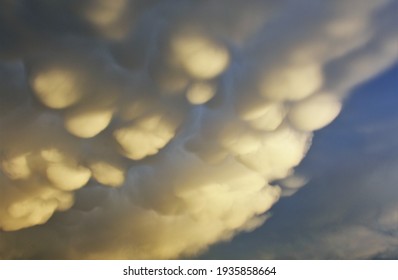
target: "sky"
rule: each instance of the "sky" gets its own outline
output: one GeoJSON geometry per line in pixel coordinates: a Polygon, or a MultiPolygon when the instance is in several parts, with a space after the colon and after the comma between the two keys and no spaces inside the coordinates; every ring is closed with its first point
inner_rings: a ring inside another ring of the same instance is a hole
{"type": "Polygon", "coordinates": [[[397,23],[398,0],[350,0],[344,1],[294,0],[207,0],[102,0],[72,1],[24,0],[14,1],[0,0],[0,259],[398,259],[398,149],[398,112],[398,37],[397,23]]]}

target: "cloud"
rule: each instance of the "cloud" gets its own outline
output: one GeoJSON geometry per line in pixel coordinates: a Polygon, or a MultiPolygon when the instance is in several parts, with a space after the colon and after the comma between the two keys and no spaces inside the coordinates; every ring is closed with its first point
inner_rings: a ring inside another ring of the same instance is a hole
{"type": "Polygon", "coordinates": [[[268,211],[284,192],[284,187],[275,185],[274,181],[290,177],[309,149],[313,131],[328,125],[339,113],[343,99],[353,87],[393,64],[396,59],[393,43],[397,36],[376,17],[396,1],[349,1],[320,5],[313,1],[272,3],[268,1],[184,1],[113,1],[107,0],[50,2],[38,0],[9,2],[0,17],[4,27],[0,32],[0,40],[5,41],[13,33],[12,40],[1,49],[0,70],[13,79],[0,78],[1,106],[7,109],[0,116],[0,193],[0,257],[8,258],[175,258],[196,254],[217,242],[230,239],[236,232],[253,230],[266,220],[268,211]],[[232,12],[225,14],[225,4],[232,12]]]}
{"type": "Polygon", "coordinates": [[[311,149],[306,158],[297,169],[298,173],[277,182],[283,187],[285,196],[271,210],[272,216],[262,227],[252,233],[238,236],[229,244],[221,244],[198,257],[216,259],[230,258],[243,259],[396,259],[398,242],[397,219],[397,209],[398,191],[396,187],[397,173],[397,153],[396,146],[398,118],[395,108],[395,95],[397,84],[395,77],[398,69],[396,65],[375,79],[357,88],[346,104],[338,120],[326,129],[317,133],[311,149]],[[297,191],[304,183],[306,188],[297,191]],[[378,95],[373,94],[379,89],[378,95]]]}

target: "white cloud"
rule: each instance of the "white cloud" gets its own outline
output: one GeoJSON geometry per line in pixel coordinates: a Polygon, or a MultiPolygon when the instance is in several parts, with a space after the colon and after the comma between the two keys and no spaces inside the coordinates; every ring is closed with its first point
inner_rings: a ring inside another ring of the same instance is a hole
{"type": "MultiPolygon", "coordinates": [[[[393,34],[386,32],[381,43],[375,42],[379,38],[377,32],[369,32],[374,14],[389,1],[356,1],[332,2],[322,5],[309,0],[299,4],[288,0],[277,4],[259,1],[187,1],[183,5],[177,1],[127,1],[95,0],[86,4],[72,3],[65,15],[50,14],[63,8],[66,3],[52,4],[45,1],[38,9],[41,14],[49,14],[37,26],[27,24],[29,19],[4,20],[7,26],[21,40],[14,42],[19,47],[12,57],[16,65],[23,65],[21,80],[15,87],[25,88],[25,99],[18,104],[19,112],[1,115],[0,131],[12,131],[0,135],[1,189],[0,228],[5,231],[25,230],[6,233],[4,239],[35,237],[31,240],[54,234],[59,239],[65,238],[70,248],[43,246],[11,248],[0,239],[0,254],[7,258],[45,256],[67,258],[172,258],[194,254],[221,240],[227,240],[239,231],[252,230],[266,220],[264,215],[279,198],[281,191],[278,186],[270,186],[272,181],[289,177],[304,157],[311,142],[312,132],[329,124],[339,114],[342,98],[352,87],[385,69],[394,62],[393,34]],[[332,63],[347,70],[347,75],[338,79],[325,70],[332,63]],[[232,11],[225,14],[225,4],[232,11]],[[29,227],[44,224],[37,230],[29,227]],[[346,28],[342,28],[340,22],[345,22],[346,28]],[[359,8],[347,13],[354,6],[359,8]]],[[[4,57],[11,59],[10,51],[4,51],[4,57]]]]}

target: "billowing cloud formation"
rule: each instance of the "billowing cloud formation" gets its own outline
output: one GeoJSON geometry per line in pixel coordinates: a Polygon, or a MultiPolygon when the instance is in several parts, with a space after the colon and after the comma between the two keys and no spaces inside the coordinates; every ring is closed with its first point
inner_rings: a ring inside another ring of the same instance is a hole
{"type": "Polygon", "coordinates": [[[241,259],[398,259],[398,215],[397,208],[398,194],[397,183],[398,135],[397,130],[398,120],[396,91],[398,87],[398,63],[381,75],[357,88],[354,93],[345,104],[339,119],[326,129],[318,133],[307,156],[296,170],[296,174],[278,182],[285,188],[284,194],[288,195],[287,188],[293,193],[305,183],[306,187],[296,194],[282,199],[272,209],[272,216],[262,227],[251,233],[238,236],[231,243],[221,243],[199,257],[218,259],[228,258],[241,259]]]}
{"type": "Polygon", "coordinates": [[[0,163],[0,257],[8,258],[175,258],[196,253],[219,241],[231,238],[236,232],[254,229],[265,221],[267,211],[282,194],[302,185],[292,174],[308,150],[313,132],[329,124],[339,113],[342,101],[351,88],[388,67],[397,59],[396,45],[397,35],[389,26],[394,19],[382,16],[396,1],[349,1],[320,3],[316,1],[212,1],[130,1],[126,0],[58,1],[2,1],[0,38],[1,42],[0,85],[0,163]],[[284,179],[292,187],[277,186],[272,182],[284,179]]]}

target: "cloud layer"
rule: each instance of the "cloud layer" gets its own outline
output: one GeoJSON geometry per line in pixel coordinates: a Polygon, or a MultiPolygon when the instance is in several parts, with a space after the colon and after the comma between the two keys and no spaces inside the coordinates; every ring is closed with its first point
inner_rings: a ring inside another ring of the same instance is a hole
{"type": "Polygon", "coordinates": [[[197,257],[203,258],[220,259],[230,258],[235,259],[397,259],[398,246],[397,213],[398,190],[396,186],[397,176],[397,135],[398,115],[396,109],[398,100],[396,95],[398,64],[376,78],[358,87],[345,104],[342,112],[337,120],[326,129],[318,132],[306,157],[297,169],[295,175],[281,181],[281,185],[294,191],[303,184],[307,185],[293,196],[284,197],[271,210],[272,216],[262,227],[251,233],[238,236],[230,243],[222,243],[212,248],[206,253],[197,257]]]}
{"type": "Polygon", "coordinates": [[[343,99],[353,87],[386,69],[397,60],[396,33],[390,26],[394,19],[387,11],[397,5],[396,1],[351,1],[323,3],[316,1],[208,1],[130,1],[126,0],[56,1],[1,1],[4,8],[0,14],[0,72],[0,257],[5,258],[175,258],[196,254],[216,242],[229,239],[238,232],[252,230],[266,221],[268,209],[281,197],[304,184],[292,174],[309,149],[313,132],[331,123],[340,112],[343,99]],[[279,186],[273,182],[283,179],[286,183],[279,186]]]}

